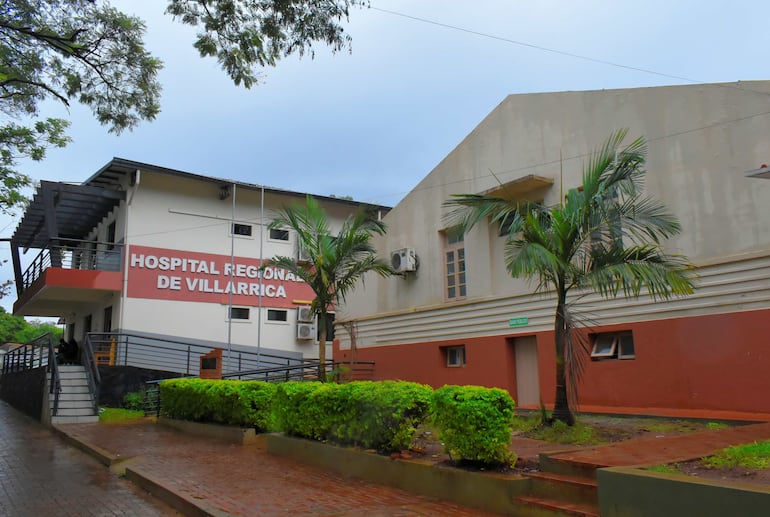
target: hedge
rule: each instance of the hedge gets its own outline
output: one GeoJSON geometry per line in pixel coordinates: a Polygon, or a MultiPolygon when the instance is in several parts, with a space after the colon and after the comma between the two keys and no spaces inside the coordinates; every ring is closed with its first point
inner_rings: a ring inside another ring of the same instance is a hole
{"type": "Polygon", "coordinates": [[[508,392],[497,388],[486,388],[478,386],[451,386],[447,385],[433,392],[431,411],[431,420],[437,428],[447,451],[453,458],[494,464],[515,463],[515,455],[509,450],[514,403],[508,392]]]}
{"type": "Polygon", "coordinates": [[[425,420],[429,407],[432,390],[429,386],[403,381],[355,381],[345,384],[294,382],[283,383],[278,386],[275,404],[276,423],[279,428],[288,434],[384,451],[402,450],[410,446],[416,427],[425,420]]]}
{"type": "Polygon", "coordinates": [[[253,427],[258,431],[266,431],[275,429],[272,420],[272,404],[276,389],[275,385],[260,381],[207,380],[195,378],[165,380],[160,385],[162,406],[161,413],[165,417],[187,420],[253,427]]]}

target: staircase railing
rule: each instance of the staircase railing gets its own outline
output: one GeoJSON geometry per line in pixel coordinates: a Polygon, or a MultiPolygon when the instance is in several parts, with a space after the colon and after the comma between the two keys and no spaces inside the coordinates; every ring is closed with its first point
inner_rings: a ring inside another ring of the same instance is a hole
{"type": "Polygon", "coordinates": [[[58,415],[59,397],[62,389],[61,386],[61,381],[56,352],[54,346],[53,339],[50,339],[48,349],[48,364],[50,373],[49,392],[53,397],[52,416],[58,415]]]}
{"type": "Polygon", "coordinates": [[[81,357],[83,365],[85,369],[87,381],[89,386],[89,390],[92,396],[95,414],[98,414],[99,398],[100,392],[101,378],[96,360],[94,354],[94,348],[92,345],[90,335],[86,335],[82,349],[81,357]]]}

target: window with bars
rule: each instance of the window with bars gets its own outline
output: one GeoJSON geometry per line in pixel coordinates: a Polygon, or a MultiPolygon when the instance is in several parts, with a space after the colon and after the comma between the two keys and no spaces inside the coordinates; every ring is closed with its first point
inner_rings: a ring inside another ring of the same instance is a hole
{"type": "Polygon", "coordinates": [[[466,278],[466,261],[464,245],[464,234],[452,231],[445,232],[445,246],[444,250],[445,262],[445,292],[447,300],[455,300],[465,298],[467,293],[466,278]]]}

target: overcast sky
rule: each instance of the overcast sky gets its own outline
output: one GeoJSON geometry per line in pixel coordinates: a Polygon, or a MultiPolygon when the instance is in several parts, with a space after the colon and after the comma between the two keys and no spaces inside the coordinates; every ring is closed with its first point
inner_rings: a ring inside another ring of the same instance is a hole
{"type": "MultiPolygon", "coordinates": [[[[162,110],[158,118],[120,136],[108,135],[85,108],[52,106],[42,115],[69,117],[74,142],[64,149],[51,150],[43,163],[23,163],[23,170],[37,180],[82,182],[115,156],[185,171],[323,195],[351,195],[357,200],[393,206],[436,165],[508,94],[555,91],[603,89],[742,80],[768,79],[767,26],[770,16],[770,2],[736,0],[731,3],[688,0],[608,1],[529,0],[371,0],[372,9],[353,9],[345,29],[353,37],[352,52],[333,55],[319,44],[315,58],[290,58],[265,71],[262,83],[248,90],[234,86],[213,59],[201,59],[192,47],[195,31],[163,14],[166,2],[158,0],[113,0],[113,6],[146,20],[148,48],[166,64],[159,77],[163,85],[162,110]]],[[[0,237],[11,237],[19,218],[0,218],[0,237]]],[[[10,262],[0,269],[0,278],[12,278],[10,262]]],[[[0,301],[8,310],[16,296],[12,296],[0,301]]],[[[0,252],[9,259],[8,243],[1,243],[0,252]]]]}

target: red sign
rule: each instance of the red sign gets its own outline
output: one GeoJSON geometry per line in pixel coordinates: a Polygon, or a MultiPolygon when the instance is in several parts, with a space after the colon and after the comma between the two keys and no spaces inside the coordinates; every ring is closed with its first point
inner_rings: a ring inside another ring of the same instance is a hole
{"type": "Polygon", "coordinates": [[[315,296],[311,288],[291,273],[279,268],[269,266],[260,272],[261,259],[235,257],[232,261],[230,256],[131,245],[128,267],[128,296],[135,298],[157,299],[228,304],[231,296],[233,305],[256,306],[261,305],[267,307],[289,308],[297,305],[296,300],[311,301],[315,296]]]}

